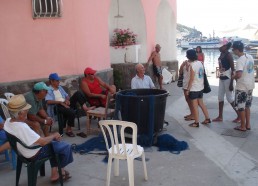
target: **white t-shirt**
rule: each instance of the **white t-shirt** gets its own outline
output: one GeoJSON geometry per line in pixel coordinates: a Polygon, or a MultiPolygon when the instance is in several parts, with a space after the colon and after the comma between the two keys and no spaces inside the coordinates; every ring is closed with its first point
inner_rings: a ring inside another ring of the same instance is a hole
{"type": "MultiPolygon", "coordinates": [[[[34,144],[40,137],[37,133],[32,130],[26,123],[22,122],[10,122],[10,119],[12,118],[8,118],[5,123],[4,126],[4,130],[11,134],[15,136],[28,146],[35,146],[34,144]]],[[[29,158],[33,157],[41,148],[33,149],[29,149],[25,148],[21,145],[18,142],[17,147],[18,150],[24,157],[29,158]]]]}
{"type": "Polygon", "coordinates": [[[190,79],[190,63],[189,62],[185,62],[185,64],[183,68],[183,89],[187,89],[188,88],[188,84],[190,79]]]}
{"type": "Polygon", "coordinates": [[[190,91],[200,91],[204,89],[204,78],[203,80],[204,68],[202,62],[195,60],[197,61],[192,62],[191,65],[195,75],[194,74],[194,79],[190,91]]]}
{"type": "Polygon", "coordinates": [[[53,91],[55,97],[55,101],[59,101],[64,102],[65,100],[62,96],[61,91],[60,93],[59,89],[53,91]]]}
{"type": "Polygon", "coordinates": [[[248,54],[245,54],[238,59],[236,63],[236,71],[242,71],[242,75],[241,78],[237,79],[236,86],[236,90],[250,90],[254,89],[255,85],[254,70],[254,61],[252,56],[248,54]]]}
{"type": "Polygon", "coordinates": [[[151,78],[147,75],[144,75],[143,79],[139,77],[136,75],[131,81],[131,89],[151,88],[155,88],[154,83],[153,83],[151,78]]]}

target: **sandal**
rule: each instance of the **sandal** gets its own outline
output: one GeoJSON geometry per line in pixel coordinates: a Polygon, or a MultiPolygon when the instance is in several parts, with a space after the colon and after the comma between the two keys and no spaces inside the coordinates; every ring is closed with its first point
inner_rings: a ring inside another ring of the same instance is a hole
{"type": "Polygon", "coordinates": [[[66,132],[66,135],[70,137],[75,137],[74,133],[71,131],[70,132],[66,132]]]}
{"type": "Polygon", "coordinates": [[[236,130],[243,132],[246,132],[246,129],[242,129],[241,126],[238,126],[233,129],[236,130]]]}
{"type": "Polygon", "coordinates": [[[210,117],[209,119],[205,119],[202,123],[201,121],[201,124],[206,124],[204,125],[211,123],[210,117]]]}
{"type": "Polygon", "coordinates": [[[199,122],[195,122],[188,125],[191,127],[193,127],[198,128],[199,126],[199,122]]]}
{"type": "MultiPolygon", "coordinates": [[[[63,177],[63,181],[65,181],[71,178],[70,173],[67,171],[66,170],[64,175],[62,175],[63,177]]],[[[51,180],[51,183],[54,183],[59,182],[59,176],[57,179],[51,180]]]]}
{"type": "Polygon", "coordinates": [[[87,134],[83,133],[85,132],[79,132],[81,133],[77,133],[76,135],[82,137],[83,138],[87,138],[87,134]]]}

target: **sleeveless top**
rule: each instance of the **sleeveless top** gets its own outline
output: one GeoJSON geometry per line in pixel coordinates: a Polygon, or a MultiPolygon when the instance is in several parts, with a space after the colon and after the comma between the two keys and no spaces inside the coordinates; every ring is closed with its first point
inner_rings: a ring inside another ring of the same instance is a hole
{"type": "MultiPolygon", "coordinates": [[[[221,67],[225,69],[225,71],[226,71],[230,70],[231,66],[230,68],[230,63],[228,59],[228,55],[232,55],[228,52],[223,56],[225,57],[221,58],[219,56],[219,58],[221,62],[221,67]]],[[[220,79],[223,80],[229,79],[229,77],[227,76],[220,76],[220,79]]]]}
{"type": "Polygon", "coordinates": [[[204,62],[204,54],[202,53],[197,53],[197,60],[203,62],[204,62]]]}
{"type": "MultiPolygon", "coordinates": [[[[104,93],[105,95],[105,91],[103,91],[100,84],[98,79],[94,77],[94,80],[92,81],[90,81],[85,78],[82,79],[83,82],[87,83],[89,89],[91,93],[98,94],[102,94],[104,93]]],[[[88,100],[91,106],[105,106],[106,100],[107,99],[93,98],[89,98],[88,96],[88,100]]]]}

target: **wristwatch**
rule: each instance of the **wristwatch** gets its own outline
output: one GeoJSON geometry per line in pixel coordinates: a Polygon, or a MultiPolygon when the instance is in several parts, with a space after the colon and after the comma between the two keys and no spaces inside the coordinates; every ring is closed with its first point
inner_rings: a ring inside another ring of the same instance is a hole
{"type": "Polygon", "coordinates": [[[44,122],[44,124],[47,124],[47,119],[45,119],[44,122]]]}

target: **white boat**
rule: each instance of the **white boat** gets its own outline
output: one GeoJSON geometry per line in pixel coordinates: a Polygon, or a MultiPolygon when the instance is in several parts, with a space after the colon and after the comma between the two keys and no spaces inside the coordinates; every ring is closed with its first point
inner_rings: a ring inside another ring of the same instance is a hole
{"type": "Polygon", "coordinates": [[[180,47],[183,49],[188,49],[193,48],[194,50],[197,46],[201,46],[203,50],[204,49],[218,49],[220,46],[220,42],[222,41],[218,40],[212,40],[210,41],[196,41],[198,42],[190,41],[181,41],[180,47]]]}

